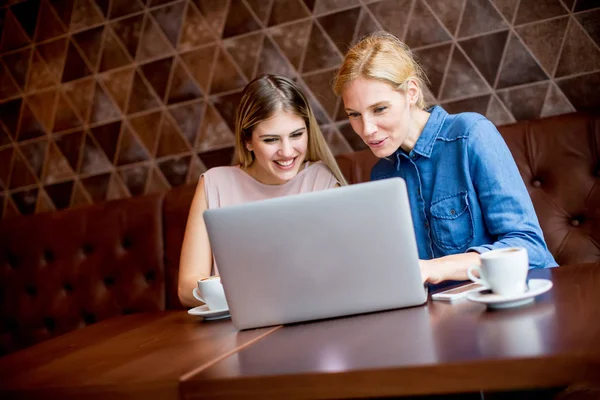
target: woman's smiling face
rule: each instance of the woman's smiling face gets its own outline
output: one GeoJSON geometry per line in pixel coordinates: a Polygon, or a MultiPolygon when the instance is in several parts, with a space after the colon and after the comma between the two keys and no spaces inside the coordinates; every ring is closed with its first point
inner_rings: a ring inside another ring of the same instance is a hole
{"type": "Polygon", "coordinates": [[[402,91],[393,89],[389,84],[377,80],[362,78],[356,79],[347,85],[341,94],[349,120],[353,129],[369,147],[377,157],[382,158],[392,155],[406,140],[410,133],[411,109],[407,95],[402,91]]]}
{"type": "Polygon", "coordinates": [[[295,177],[301,169],[306,156],[308,145],[308,132],[304,119],[292,113],[282,110],[277,112],[270,118],[262,121],[255,126],[252,132],[251,140],[246,143],[246,148],[254,153],[254,162],[248,167],[248,171],[254,178],[263,183],[272,185],[285,183],[295,177]]]}

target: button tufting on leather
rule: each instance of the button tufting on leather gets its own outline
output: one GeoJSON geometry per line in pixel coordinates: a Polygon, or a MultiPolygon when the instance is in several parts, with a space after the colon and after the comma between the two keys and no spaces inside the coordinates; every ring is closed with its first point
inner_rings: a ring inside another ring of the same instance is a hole
{"type": "Polygon", "coordinates": [[[578,227],[581,223],[582,222],[578,219],[572,219],[570,222],[573,227],[578,227]]]}
{"type": "Polygon", "coordinates": [[[94,250],[93,246],[89,243],[84,243],[82,246],[82,250],[85,255],[87,255],[91,254],[94,250]]]}
{"type": "Polygon", "coordinates": [[[145,274],[145,278],[147,282],[151,282],[155,280],[156,276],[155,272],[153,271],[149,271],[145,274]]]}
{"type": "Polygon", "coordinates": [[[30,296],[35,297],[37,294],[37,289],[33,286],[28,286],[25,288],[26,294],[27,292],[30,296]]]}
{"type": "Polygon", "coordinates": [[[8,265],[12,267],[13,268],[17,268],[19,265],[20,260],[19,259],[17,256],[12,253],[8,252],[6,256],[7,261],[8,265]]]}
{"type": "Polygon", "coordinates": [[[55,321],[53,318],[49,317],[45,317],[43,321],[44,326],[45,326],[48,331],[53,332],[55,329],[55,321]]]}
{"type": "Polygon", "coordinates": [[[46,263],[52,263],[54,260],[54,254],[51,250],[47,249],[48,250],[44,250],[43,256],[46,263]]]}
{"type": "Polygon", "coordinates": [[[541,187],[541,183],[542,184],[540,180],[539,179],[535,179],[532,183],[533,186],[537,188],[541,187]]]}
{"type": "Polygon", "coordinates": [[[82,317],[84,321],[87,325],[92,324],[96,322],[96,316],[90,313],[84,312],[82,313],[82,317]]]}
{"type": "Polygon", "coordinates": [[[130,238],[128,237],[124,237],[122,241],[122,246],[124,249],[128,249],[132,246],[132,242],[130,238]]]}
{"type": "Polygon", "coordinates": [[[65,283],[63,286],[64,291],[69,294],[73,292],[74,290],[71,284],[69,283],[65,283]]]}
{"type": "Polygon", "coordinates": [[[115,279],[112,277],[105,277],[103,281],[106,286],[114,286],[115,282],[115,279]]]}

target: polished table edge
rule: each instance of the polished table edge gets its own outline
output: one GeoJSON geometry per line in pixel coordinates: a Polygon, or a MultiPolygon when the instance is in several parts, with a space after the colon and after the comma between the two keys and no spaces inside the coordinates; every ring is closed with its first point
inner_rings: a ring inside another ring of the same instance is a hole
{"type": "Polygon", "coordinates": [[[600,382],[600,358],[584,360],[579,356],[558,356],[550,358],[529,358],[492,360],[426,365],[414,367],[403,367],[327,373],[306,373],[235,378],[222,378],[202,380],[187,379],[181,383],[181,399],[247,399],[251,398],[272,399],[328,399],[449,394],[468,393],[483,391],[503,391],[559,387],[582,382],[600,382]],[[427,385],[423,385],[423,376],[427,376],[427,385]],[[503,378],[496,380],[492,378],[500,374],[503,378]]]}
{"type": "Polygon", "coordinates": [[[269,327],[269,329],[261,335],[251,340],[221,356],[218,357],[186,373],[180,377],[179,381],[181,382],[185,381],[194,376],[200,373],[204,370],[247,347],[248,347],[274,332],[283,327],[283,325],[279,325],[277,326],[269,327]]]}
{"type": "Polygon", "coordinates": [[[162,378],[145,382],[107,382],[107,384],[89,383],[70,385],[69,379],[61,379],[53,382],[31,387],[23,384],[15,384],[14,378],[26,376],[31,370],[35,374],[36,370],[64,357],[70,357],[93,346],[100,346],[106,342],[161,321],[188,318],[199,324],[208,323],[207,328],[217,324],[225,324],[232,325],[232,321],[196,322],[198,318],[187,314],[187,310],[164,310],[164,311],[117,316],[72,332],[67,333],[10,354],[0,358],[0,395],[0,399],[23,398],[34,398],[111,399],[151,398],[162,399],[179,398],[179,389],[181,378],[201,371],[219,361],[250,345],[279,329],[282,325],[260,328],[265,330],[254,338],[245,342],[214,358],[187,369],[172,378],[162,378]],[[112,332],[116,327],[118,332],[112,332]]]}

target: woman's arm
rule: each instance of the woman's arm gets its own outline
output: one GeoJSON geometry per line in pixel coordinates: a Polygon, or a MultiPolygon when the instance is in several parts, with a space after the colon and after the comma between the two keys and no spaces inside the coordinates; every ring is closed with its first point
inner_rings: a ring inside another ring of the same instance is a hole
{"type": "Polygon", "coordinates": [[[510,151],[496,127],[487,119],[481,119],[470,128],[468,136],[467,156],[469,163],[469,172],[482,212],[482,217],[488,232],[497,239],[492,243],[483,243],[467,249],[467,253],[451,255],[421,262],[422,278],[432,283],[438,283],[445,280],[467,280],[466,272],[470,265],[480,265],[479,254],[493,249],[511,247],[523,247],[527,249],[531,266],[540,268],[556,264],[549,254],[532,202],[510,151]]]}
{"type": "Polygon", "coordinates": [[[200,304],[193,296],[192,292],[197,285],[197,280],[210,276],[212,265],[212,253],[206,228],[203,218],[203,212],[208,208],[205,191],[204,177],[201,177],[192,202],[187,222],[186,229],[181,251],[178,282],[178,296],[181,303],[187,307],[192,307],[200,304]]]}
{"type": "Polygon", "coordinates": [[[420,260],[420,265],[423,282],[428,282],[432,284],[437,284],[447,280],[453,280],[460,281],[469,279],[466,272],[471,265],[480,266],[480,257],[478,253],[472,252],[467,253],[450,255],[430,260],[420,260]]]}

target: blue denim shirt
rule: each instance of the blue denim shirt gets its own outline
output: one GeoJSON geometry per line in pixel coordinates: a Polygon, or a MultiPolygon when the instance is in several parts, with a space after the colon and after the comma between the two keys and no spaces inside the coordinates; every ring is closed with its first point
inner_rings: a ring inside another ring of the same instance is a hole
{"type": "Polygon", "coordinates": [[[447,255],[472,251],[480,253],[498,248],[509,247],[525,247],[528,251],[530,268],[541,268],[557,265],[546,244],[532,203],[521,176],[509,150],[495,126],[482,115],[475,113],[448,114],[443,108],[436,106],[430,110],[431,115],[413,149],[408,154],[399,148],[391,157],[379,160],[371,172],[371,180],[400,177],[406,181],[420,259],[432,259],[447,255]]]}

